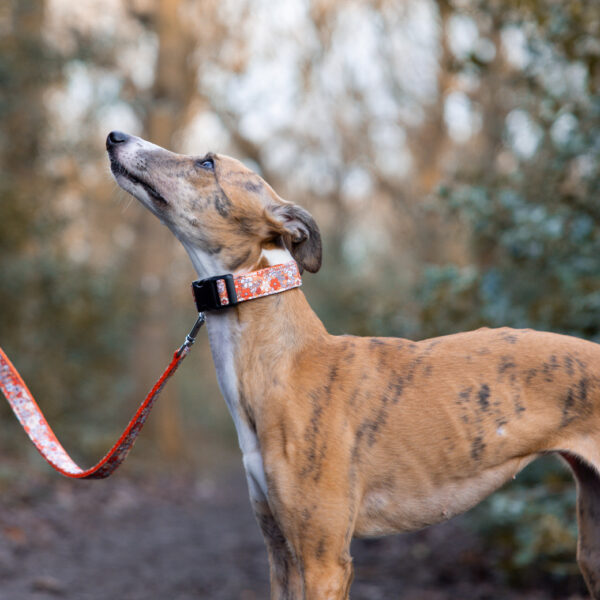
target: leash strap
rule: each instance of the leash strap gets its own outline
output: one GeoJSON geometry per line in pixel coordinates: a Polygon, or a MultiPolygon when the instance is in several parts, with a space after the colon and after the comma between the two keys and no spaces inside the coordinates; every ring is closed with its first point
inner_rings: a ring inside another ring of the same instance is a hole
{"type": "Polygon", "coordinates": [[[70,457],[56,437],[22,378],[2,349],[0,347],[0,388],[20,423],[33,443],[46,461],[56,470],[67,477],[82,479],[98,479],[108,477],[119,467],[129,453],[150,412],[155,401],[167,382],[190,351],[198,332],[205,320],[204,314],[200,312],[197,320],[182,346],[175,352],[169,365],[139,407],[120,437],[107,454],[94,466],[86,470],[81,469],[70,457]]]}

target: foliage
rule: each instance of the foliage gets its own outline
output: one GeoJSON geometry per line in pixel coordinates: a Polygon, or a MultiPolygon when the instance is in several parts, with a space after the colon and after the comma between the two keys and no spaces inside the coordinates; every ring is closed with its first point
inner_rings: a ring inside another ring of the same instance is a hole
{"type": "Polygon", "coordinates": [[[485,539],[486,551],[498,567],[513,584],[527,584],[533,566],[544,571],[558,582],[569,577],[578,578],[578,573],[573,560],[577,537],[577,529],[574,517],[576,493],[570,475],[565,467],[558,464],[555,459],[548,457],[538,460],[519,474],[516,480],[472,510],[469,516],[469,525],[485,539]]]}
{"type": "MultiPolygon", "coordinates": [[[[0,296],[0,334],[2,346],[14,360],[35,396],[43,400],[45,412],[53,423],[58,423],[68,446],[94,444],[95,439],[78,439],[72,424],[81,418],[81,411],[95,405],[103,411],[114,410],[114,406],[102,399],[110,398],[122,383],[122,361],[127,352],[125,338],[131,318],[131,300],[123,291],[127,289],[123,270],[99,272],[88,265],[74,262],[57,243],[68,221],[59,216],[53,205],[53,195],[57,189],[57,182],[44,166],[44,151],[47,116],[44,103],[44,90],[61,79],[61,60],[44,42],[40,33],[43,22],[43,3],[32,0],[13,4],[10,8],[11,33],[0,38],[0,86],[4,91],[0,103],[0,157],[2,168],[0,183],[0,275],[2,289],[0,296]]],[[[3,452],[8,453],[17,446],[10,435],[2,435],[3,452]]],[[[3,423],[15,425],[6,405],[1,403],[0,412],[3,423]]],[[[102,437],[103,427],[99,426],[94,433],[102,437]]]]}
{"type": "MultiPolygon", "coordinates": [[[[600,267],[598,260],[600,245],[600,144],[600,97],[597,91],[597,49],[588,43],[591,31],[583,33],[574,47],[572,21],[587,5],[584,1],[576,12],[573,3],[553,4],[552,10],[542,10],[543,5],[533,3],[520,15],[514,8],[503,17],[499,8],[490,12],[501,28],[508,27],[532,11],[538,22],[529,22],[522,28],[527,34],[523,69],[508,74],[511,92],[497,107],[507,119],[500,138],[487,140],[492,148],[470,164],[460,164],[453,179],[439,189],[437,209],[460,220],[470,240],[472,263],[460,267],[456,265],[430,266],[426,272],[421,292],[424,305],[423,320],[426,330],[446,331],[478,324],[524,326],[563,332],[595,339],[600,335],[600,267]],[[511,115],[518,117],[517,129],[510,127],[511,115]],[[578,83],[568,84],[576,71],[578,83]],[[527,138],[533,147],[525,148],[527,138]]],[[[486,65],[481,74],[482,81],[491,76],[494,65],[486,65]]],[[[471,55],[460,67],[465,70],[477,67],[471,55]]],[[[482,8],[478,15],[482,19],[488,16],[488,11],[482,8]]]]}

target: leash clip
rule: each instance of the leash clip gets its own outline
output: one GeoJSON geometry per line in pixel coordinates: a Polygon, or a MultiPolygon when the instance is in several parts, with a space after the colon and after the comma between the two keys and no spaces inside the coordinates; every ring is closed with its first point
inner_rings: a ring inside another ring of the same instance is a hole
{"type": "Polygon", "coordinates": [[[205,322],[206,318],[204,312],[199,312],[198,317],[190,332],[188,334],[184,342],[178,351],[178,356],[185,350],[190,348],[195,342],[196,337],[200,329],[205,322]]]}

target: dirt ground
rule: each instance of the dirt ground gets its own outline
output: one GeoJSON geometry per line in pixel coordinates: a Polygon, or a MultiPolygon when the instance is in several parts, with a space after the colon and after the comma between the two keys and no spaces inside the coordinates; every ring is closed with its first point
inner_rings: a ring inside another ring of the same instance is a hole
{"type": "MultiPolygon", "coordinates": [[[[268,566],[263,543],[250,509],[242,469],[219,476],[178,475],[133,477],[122,471],[105,481],[71,481],[55,476],[22,479],[0,487],[0,600],[37,600],[60,599],[87,600],[211,599],[218,600],[258,600],[268,598],[268,566]]],[[[493,556],[459,519],[412,534],[373,540],[356,540],[352,549],[356,572],[352,593],[353,600],[401,599],[406,600],[518,599],[527,600],[558,599],[581,600],[586,597],[582,583],[577,576],[561,582],[551,581],[542,573],[532,572],[524,587],[514,589],[494,567],[493,556]]]]}

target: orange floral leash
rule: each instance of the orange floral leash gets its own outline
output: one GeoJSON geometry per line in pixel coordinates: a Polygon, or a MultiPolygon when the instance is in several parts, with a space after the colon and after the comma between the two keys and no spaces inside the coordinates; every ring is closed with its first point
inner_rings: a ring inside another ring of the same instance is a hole
{"type": "MultiPolygon", "coordinates": [[[[170,363],[139,407],[122,434],[106,455],[94,466],[86,470],[82,469],[74,462],[60,443],[50,427],[20,374],[0,346],[0,388],[17,418],[32,442],[43,457],[53,468],[66,477],[80,479],[99,479],[108,477],[122,464],[132,447],[161,391],[189,352],[201,327],[205,321],[204,311],[199,309],[198,318],[183,344],[174,354],[170,363]]],[[[244,301],[282,292],[300,286],[301,280],[296,262],[291,262],[234,277],[228,274],[194,282],[193,287],[197,306],[201,306],[197,288],[209,291],[210,302],[205,302],[205,310],[230,307],[244,301]]]]}
{"type": "Polygon", "coordinates": [[[99,479],[108,477],[122,464],[132,447],[150,412],[155,401],[167,382],[190,351],[196,336],[205,319],[204,314],[201,313],[183,345],[175,352],[169,365],[139,407],[120,437],[107,454],[93,467],[83,470],[74,462],[65,450],[50,427],[24,381],[1,347],[0,350],[0,388],[17,418],[32,442],[43,457],[54,469],[67,477],[81,479],[99,479]]]}

